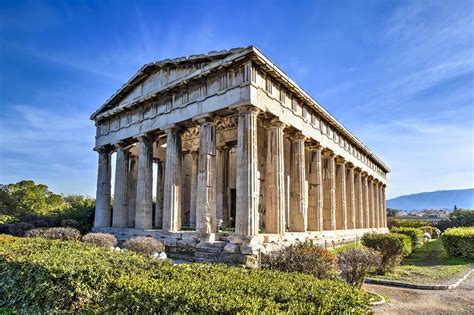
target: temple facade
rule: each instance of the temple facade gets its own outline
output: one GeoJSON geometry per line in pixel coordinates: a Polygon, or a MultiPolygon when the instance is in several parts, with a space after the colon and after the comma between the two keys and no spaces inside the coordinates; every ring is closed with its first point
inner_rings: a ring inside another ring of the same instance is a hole
{"type": "Polygon", "coordinates": [[[122,239],[137,235],[149,235],[163,240],[170,252],[190,254],[199,258],[227,258],[264,252],[289,242],[309,240],[320,243],[349,240],[370,231],[386,231],[385,191],[389,169],[377,156],[254,46],[149,63],[142,68],[91,116],[97,127],[95,149],[98,153],[98,169],[95,230],[113,233],[122,239]],[[115,177],[111,173],[112,154],[115,154],[115,177]]]}

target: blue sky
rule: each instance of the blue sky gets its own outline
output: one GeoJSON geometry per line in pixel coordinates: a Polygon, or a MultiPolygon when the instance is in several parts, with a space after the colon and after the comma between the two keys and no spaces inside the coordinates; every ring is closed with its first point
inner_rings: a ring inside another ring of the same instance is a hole
{"type": "Polygon", "coordinates": [[[366,144],[390,166],[388,197],[425,191],[474,187],[474,1],[448,1],[354,1],[75,1],[2,1],[0,8],[0,183],[9,183],[28,178],[46,184],[56,192],[95,195],[97,155],[92,151],[95,129],[88,116],[144,64],[150,61],[254,44],[259,48],[366,144]]]}

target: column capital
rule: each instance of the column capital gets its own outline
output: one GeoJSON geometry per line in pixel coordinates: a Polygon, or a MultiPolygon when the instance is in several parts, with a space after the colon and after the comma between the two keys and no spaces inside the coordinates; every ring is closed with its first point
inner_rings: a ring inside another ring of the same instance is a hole
{"type": "Polygon", "coordinates": [[[219,116],[214,115],[210,113],[206,113],[194,117],[191,119],[201,125],[207,123],[215,124],[218,117],[219,116]]]}
{"type": "Polygon", "coordinates": [[[305,140],[308,138],[301,133],[303,132],[297,131],[293,131],[295,132],[290,132],[289,135],[292,141],[293,140],[305,140]]]}
{"type": "Polygon", "coordinates": [[[171,133],[176,133],[181,131],[182,129],[179,125],[175,124],[169,124],[163,128],[163,130],[168,136],[171,133]]]}
{"type": "Polygon", "coordinates": [[[335,161],[338,164],[342,164],[347,165],[347,161],[342,157],[340,156],[336,156],[335,161]]]}
{"type": "Polygon", "coordinates": [[[248,105],[243,105],[233,106],[229,107],[232,109],[236,109],[238,113],[242,113],[251,112],[258,114],[261,111],[260,108],[257,107],[253,105],[247,104],[248,105]]]}
{"type": "Polygon", "coordinates": [[[329,158],[335,158],[336,156],[333,151],[329,150],[331,149],[324,148],[322,152],[324,157],[329,158]]]}
{"type": "Polygon", "coordinates": [[[136,138],[138,141],[139,142],[153,142],[154,138],[151,135],[147,134],[142,134],[144,135],[141,135],[136,138]]]}
{"type": "Polygon", "coordinates": [[[266,121],[265,122],[265,126],[267,129],[271,129],[278,128],[284,129],[287,125],[279,120],[278,118],[273,118],[266,121]]]}
{"type": "Polygon", "coordinates": [[[111,153],[113,150],[113,146],[111,145],[103,145],[105,146],[94,147],[93,150],[99,153],[111,153]]]}
{"type": "Polygon", "coordinates": [[[355,172],[355,167],[353,163],[351,162],[347,162],[346,164],[346,168],[349,169],[353,169],[355,172]]]}

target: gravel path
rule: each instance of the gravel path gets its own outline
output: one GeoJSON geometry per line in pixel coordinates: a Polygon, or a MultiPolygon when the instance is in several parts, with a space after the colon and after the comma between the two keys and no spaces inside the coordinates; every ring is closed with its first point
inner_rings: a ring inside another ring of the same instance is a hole
{"type": "Polygon", "coordinates": [[[390,298],[390,303],[373,307],[374,314],[474,314],[474,276],[472,273],[462,284],[455,289],[451,290],[426,290],[408,289],[370,284],[366,284],[365,288],[370,291],[380,293],[390,298]]]}

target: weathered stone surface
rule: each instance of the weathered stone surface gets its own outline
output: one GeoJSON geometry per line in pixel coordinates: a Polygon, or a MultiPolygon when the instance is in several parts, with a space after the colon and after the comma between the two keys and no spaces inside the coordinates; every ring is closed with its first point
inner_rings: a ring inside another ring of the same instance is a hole
{"type": "Polygon", "coordinates": [[[127,149],[121,146],[117,146],[116,167],[115,179],[114,192],[114,205],[113,210],[112,226],[117,227],[127,227],[128,223],[128,199],[129,201],[128,192],[128,179],[129,153],[127,149]]]}
{"type": "Polygon", "coordinates": [[[258,253],[265,253],[281,246],[307,240],[325,243],[342,242],[367,231],[386,232],[385,192],[387,167],[366,147],[290,80],[257,49],[249,47],[197,57],[174,59],[173,66],[166,61],[146,65],[137,77],[128,83],[92,116],[97,125],[96,146],[99,156],[95,226],[105,228],[113,224],[121,240],[138,234],[142,236],[153,235],[166,241],[168,250],[178,254],[183,253],[208,260],[222,261],[228,259],[247,263],[245,256],[235,249],[242,247],[252,261],[258,253]],[[113,219],[110,205],[111,151],[114,147],[117,152],[113,219]],[[156,185],[156,207],[152,216],[152,184],[156,185]],[[153,161],[159,170],[153,184],[153,161]],[[152,225],[162,231],[151,230],[152,225]],[[222,220],[222,230],[217,228],[222,220]]]}
{"type": "Polygon", "coordinates": [[[227,243],[224,248],[224,252],[235,253],[236,253],[240,251],[240,246],[237,244],[231,243],[227,243]]]}
{"type": "Polygon", "coordinates": [[[144,136],[139,139],[139,156],[138,165],[137,186],[136,201],[135,224],[135,228],[148,229],[152,227],[152,190],[153,186],[152,179],[153,151],[152,149],[153,141],[149,136],[144,136]]]}
{"type": "Polygon", "coordinates": [[[110,226],[110,219],[111,187],[111,161],[110,150],[102,148],[98,150],[99,154],[98,173],[97,183],[96,198],[96,205],[94,225],[96,227],[106,227],[110,226]]]}

